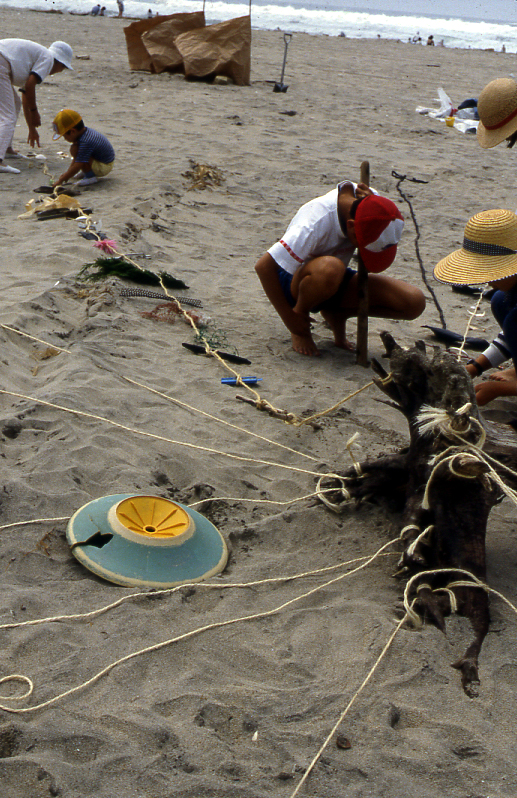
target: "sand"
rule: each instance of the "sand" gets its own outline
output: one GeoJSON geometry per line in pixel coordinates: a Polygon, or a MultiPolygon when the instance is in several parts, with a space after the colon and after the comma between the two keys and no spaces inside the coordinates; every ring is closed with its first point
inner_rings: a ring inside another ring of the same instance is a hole
{"type": "MultiPolygon", "coordinates": [[[[398,519],[374,504],[335,515],[313,497],[318,472],[350,468],[346,442],[359,431],[360,458],[398,449],[408,442],[407,422],[370,386],[323,420],[319,429],[289,426],[234,398],[245,391],[220,384],[227,371],[214,360],[192,354],[180,345],[194,340],[193,330],[180,318],[173,325],[143,317],[157,302],[120,296],[120,281],[87,287],[76,280],[79,269],[100,254],[78,232],[77,221],[18,219],[35,188],[47,182],[40,161],[21,161],[19,176],[1,175],[2,322],[41,340],[41,344],[2,327],[2,389],[35,399],[1,395],[2,477],[0,516],[1,530],[2,624],[93,611],[136,591],[101,581],[76,561],[65,539],[66,519],[92,499],[116,493],[150,493],[196,505],[220,529],[231,549],[229,564],[212,589],[201,585],[160,598],[140,597],[96,617],[2,630],[1,676],[21,673],[34,681],[34,695],[11,706],[28,709],[79,686],[122,657],[190,631],[289,605],[268,616],[213,628],[122,663],[93,683],[34,712],[0,714],[0,773],[5,797],[123,798],[289,798],[396,628],[403,585],[392,578],[397,555],[379,557],[362,571],[326,586],[353,566],[284,581],[290,577],[370,555],[399,534],[398,519]],[[49,344],[67,350],[43,359],[49,344]],[[278,578],[249,588],[225,586],[278,578]],[[49,405],[58,405],[107,420],[81,416],[49,405]],[[198,409],[239,427],[225,426],[198,409]]],[[[121,251],[147,254],[141,265],[168,270],[191,286],[187,295],[200,299],[224,348],[252,360],[240,373],[262,377],[257,389],[271,404],[299,415],[323,410],[369,382],[372,372],[356,365],[352,354],[334,349],[328,331],[318,321],[314,333],[323,357],[310,360],[292,352],[288,334],[263,294],[252,267],[302,203],[359,174],[360,161],[370,159],[373,186],[399,203],[408,223],[392,274],[422,286],[409,206],[400,195],[392,171],[424,182],[401,182],[418,221],[420,253],[429,279],[436,260],[461,243],[467,216],[490,207],[515,207],[512,152],[480,150],[474,138],[414,112],[417,105],[432,105],[439,85],[458,103],[477,94],[488,81],[512,71],[513,55],[409,46],[403,43],[294,35],[289,48],[284,93],[273,93],[283,59],[282,32],[254,32],[250,87],[189,83],[177,75],[129,72],[122,20],[1,10],[3,36],[69,41],[78,57],[72,73],[51,77],[38,88],[42,152],[51,175],[64,172],[63,141],[51,141],[50,123],[58,109],[71,106],[113,141],[118,159],[110,177],[79,197],[121,251]],[[209,190],[190,190],[191,161],[220,169],[225,181],[209,190]]],[[[334,735],[298,793],[313,798],[444,798],[513,798],[517,793],[517,699],[516,617],[507,606],[492,598],[492,624],[480,657],[480,696],[469,700],[451,663],[463,651],[470,632],[466,620],[450,619],[447,638],[434,628],[403,628],[338,727],[351,746],[339,749],[334,735]]],[[[492,512],[487,539],[488,583],[516,603],[515,508],[506,500],[492,512]]],[[[383,355],[378,332],[388,328],[403,346],[431,335],[420,325],[440,323],[428,289],[428,306],[422,318],[404,323],[370,320],[370,356],[383,355]]],[[[463,331],[472,301],[433,283],[450,328],[463,331]]],[[[485,410],[487,418],[503,419],[512,414],[513,400],[497,400],[485,410]]],[[[496,327],[488,311],[475,334],[491,338],[496,327]]],[[[21,118],[14,142],[27,153],[25,122],[21,118]]],[[[26,688],[4,683],[0,688],[7,695],[26,688]]]]}

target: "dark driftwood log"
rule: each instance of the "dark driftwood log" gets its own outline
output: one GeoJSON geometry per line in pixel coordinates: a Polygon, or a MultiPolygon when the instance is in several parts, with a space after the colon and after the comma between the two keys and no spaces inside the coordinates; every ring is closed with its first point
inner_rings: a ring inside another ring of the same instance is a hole
{"type": "MultiPolygon", "coordinates": [[[[485,582],[485,539],[487,519],[492,508],[502,497],[501,489],[488,475],[489,467],[473,453],[467,444],[479,444],[484,429],[488,436],[482,450],[515,468],[517,459],[514,431],[513,441],[496,426],[483,424],[479,415],[471,378],[453,356],[438,347],[428,356],[424,342],[418,342],[411,350],[403,350],[387,332],[380,335],[390,358],[390,376],[377,360],[372,361],[376,383],[408,420],[411,443],[406,450],[361,464],[361,474],[354,469],[345,474],[347,488],[354,500],[374,499],[388,502],[391,508],[401,512],[404,550],[401,558],[399,574],[409,577],[422,571],[422,577],[413,582],[415,603],[414,608],[424,619],[433,622],[445,633],[445,616],[451,613],[451,594],[440,590],[452,582],[470,580],[465,575],[453,573],[424,575],[425,570],[462,568],[485,582]],[[440,410],[443,424],[423,434],[417,417],[426,406],[440,410]],[[429,528],[427,535],[414,545],[420,533],[429,528]],[[445,453],[438,463],[431,460],[441,453],[445,453]]],[[[470,620],[475,638],[453,666],[461,671],[463,689],[470,697],[477,695],[478,679],[478,656],[489,625],[488,595],[482,588],[454,587],[453,591],[457,604],[456,611],[470,620]]],[[[515,486],[510,475],[494,466],[506,483],[515,486]]]]}

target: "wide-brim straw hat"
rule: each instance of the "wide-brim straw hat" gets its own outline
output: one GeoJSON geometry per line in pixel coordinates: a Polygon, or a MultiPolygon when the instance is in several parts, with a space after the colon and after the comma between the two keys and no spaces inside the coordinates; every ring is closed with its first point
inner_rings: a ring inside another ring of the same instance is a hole
{"type": "Polygon", "coordinates": [[[468,220],[465,229],[463,247],[439,261],[434,270],[435,279],[445,283],[460,285],[477,285],[498,280],[517,275],[517,215],[510,210],[495,209],[477,213],[468,220]]]}
{"type": "Polygon", "coordinates": [[[498,78],[488,83],[479,95],[477,107],[480,121],[477,130],[478,143],[485,148],[492,148],[512,135],[517,129],[517,82],[511,78],[498,78]]]}

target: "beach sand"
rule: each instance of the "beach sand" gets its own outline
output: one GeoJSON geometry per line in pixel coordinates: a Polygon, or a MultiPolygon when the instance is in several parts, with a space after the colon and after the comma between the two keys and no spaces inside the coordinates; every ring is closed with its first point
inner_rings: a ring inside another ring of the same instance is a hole
{"type": "MultiPolygon", "coordinates": [[[[347,440],[359,431],[360,459],[395,450],[409,442],[406,421],[370,386],[322,420],[319,428],[290,426],[234,398],[246,390],[220,384],[229,373],[213,359],[194,355],[180,345],[194,342],[194,331],[180,318],[172,325],[142,317],[158,301],[121,296],[117,280],[95,286],[77,282],[78,270],[99,255],[72,220],[18,219],[35,188],[47,182],[40,160],[19,161],[21,175],[0,175],[2,269],[1,338],[2,525],[24,523],[0,530],[1,623],[91,612],[135,591],[100,580],[76,561],[65,538],[67,518],[94,498],[120,493],[149,493],[196,505],[222,532],[232,550],[227,568],[208,588],[202,584],[161,597],[139,597],[96,617],[3,629],[0,677],[21,673],[35,682],[30,699],[0,703],[27,709],[81,685],[119,658],[209,625],[213,627],[120,664],[94,682],[34,712],[0,715],[0,776],[5,797],[116,798],[289,798],[396,628],[404,584],[393,579],[397,554],[381,557],[357,573],[325,586],[352,566],[308,576],[291,577],[371,555],[399,533],[399,520],[373,504],[335,515],[313,497],[318,472],[350,468],[347,440]],[[220,623],[277,609],[271,616],[220,623]],[[67,350],[46,358],[48,345],[67,350]],[[225,587],[274,579],[252,587],[225,587]],[[22,337],[5,324],[40,340],[22,337]]],[[[323,357],[309,360],[292,352],[288,333],[266,299],[252,268],[260,255],[281,235],[298,206],[347,178],[358,179],[361,160],[370,160],[372,185],[398,203],[408,222],[392,274],[422,286],[411,213],[391,172],[426,182],[399,183],[414,211],[425,270],[451,329],[464,331],[472,300],[432,281],[434,263],[462,242],[464,223],[476,210],[516,206],[513,152],[480,149],[475,138],[415,112],[416,105],[431,106],[441,85],[456,103],[477,95],[488,81],[512,71],[513,55],[419,47],[393,42],[295,35],[288,49],[284,94],[271,90],[280,77],[284,46],[281,32],[253,32],[251,86],[188,83],[180,75],[129,72],[122,19],[0,10],[3,36],[68,41],[75,51],[74,72],[51,77],[38,88],[43,162],[54,177],[64,171],[63,140],[52,141],[50,123],[60,107],[72,107],[114,143],[117,163],[111,175],[78,198],[121,251],[150,255],[138,263],[183,278],[208,315],[221,347],[252,360],[240,373],[260,376],[259,393],[273,405],[298,415],[322,411],[371,381],[371,372],[355,364],[354,355],[336,349],[319,320],[313,329],[323,357]],[[192,161],[218,168],[225,180],[211,189],[192,190],[186,174],[192,161]]],[[[469,700],[451,663],[463,652],[471,630],[464,619],[449,619],[447,638],[434,627],[403,627],[339,726],[351,747],[339,748],[334,734],[298,794],[315,798],[503,798],[517,796],[517,619],[510,608],[494,597],[491,626],[480,656],[480,696],[469,700]]],[[[491,513],[487,539],[488,583],[516,603],[515,510],[507,499],[491,513]]],[[[370,356],[383,356],[378,333],[387,328],[403,346],[422,338],[435,343],[422,324],[440,325],[437,310],[427,289],[426,314],[413,322],[370,321],[370,356]]],[[[498,400],[485,411],[491,419],[508,419],[515,402],[498,400]]],[[[496,330],[487,304],[474,334],[490,338],[496,330]]],[[[25,122],[21,117],[14,143],[27,153],[25,122]]],[[[11,695],[26,688],[7,682],[0,691],[11,695]]]]}

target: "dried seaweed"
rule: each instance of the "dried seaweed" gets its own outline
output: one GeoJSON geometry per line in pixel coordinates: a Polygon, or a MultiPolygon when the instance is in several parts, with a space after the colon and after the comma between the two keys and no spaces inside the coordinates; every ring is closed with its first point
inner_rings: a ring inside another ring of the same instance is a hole
{"type": "Polygon", "coordinates": [[[191,181],[187,189],[191,190],[195,189],[202,190],[216,186],[220,186],[225,180],[223,173],[216,167],[205,164],[200,164],[191,159],[190,160],[191,169],[182,174],[186,178],[191,181]]]}
{"type": "Polygon", "coordinates": [[[139,314],[143,317],[157,321],[162,321],[171,324],[175,323],[176,319],[180,317],[187,321],[189,317],[195,323],[197,327],[204,325],[203,317],[193,311],[186,311],[182,310],[178,302],[172,301],[156,305],[154,309],[150,311],[143,311],[139,314]]]}
{"type": "Polygon", "coordinates": [[[101,257],[95,261],[84,265],[80,270],[77,276],[79,280],[97,281],[114,276],[140,284],[157,285],[163,284],[166,288],[176,288],[187,289],[189,286],[166,271],[162,271],[157,274],[147,269],[140,268],[128,262],[122,257],[101,257]]]}

